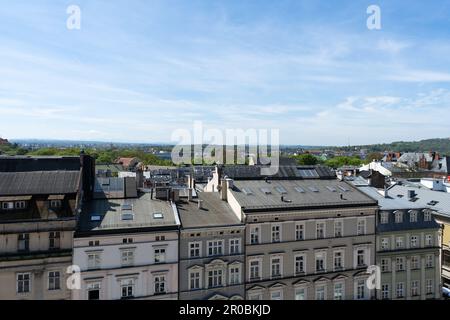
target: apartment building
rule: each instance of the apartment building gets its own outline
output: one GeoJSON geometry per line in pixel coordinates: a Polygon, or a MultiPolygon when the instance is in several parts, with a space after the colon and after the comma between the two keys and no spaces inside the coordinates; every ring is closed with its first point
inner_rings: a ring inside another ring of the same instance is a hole
{"type": "Polygon", "coordinates": [[[135,198],[107,199],[95,199],[84,204],[74,239],[74,250],[73,263],[79,267],[81,280],[80,288],[73,291],[72,298],[78,300],[159,299],[177,299],[178,291],[178,235],[180,223],[175,205],[167,199],[160,199],[153,197],[153,193],[147,192],[138,192],[135,198]]]}
{"type": "Polygon", "coordinates": [[[244,277],[245,273],[245,257],[244,253],[245,245],[245,225],[234,214],[229,204],[221,199],[218,193],[211,193],[199,192],[196,198],[191,196],[192,189],[187,198],[182,197],[177,203],[178,212],[181,219],[180,244],[179,281],[179,299],[184,300],[229,300],[245,299],[245,293],[244,277]]]}
{"type": "Polygon", "coordinates": [[[237,218],[246,224],[245,252],[246,256],[246,299],[255,300],[261,299],[284,300],[372,299],[374,294],[365,284],[368,277],[367,268],[375,263],[375,218],[378,206],[375,201],[346,182],[337,180],[324,167],[290,167],[279,173],[277,178],[254,177],[234,175],[234,179],[222,178],[219,186],[215,185],[223,199],[227,201],[237,218]]]}
{"type": "MultiPolygon", "coordinates": [[[[9,172],[0,172],[0,299],[12,299],[47,300],[70,299],[71,295],[66,286],[67,271],[72,262],[72,243],[73,235],[76,225],[76,217],[81,201],[82,170],[70,171],[46,171],[12,172],[13,168],[9,166],[9,172]]],[[[8,163],[15,166],[22,165],[8,158],[8,163]]]]}
{"type": "Polygon", "coordinates": [[[377,299],[389,299],[396,300],[400,299],[413,300],[438,299],[441,297],[440,229],[439,225],[435,220],[431,210],[418,203],[413,190],[409,191],[409,196],[397,196],[390,190],[381,190],[369,186],[358,188],[378,202],[380,209],[377,215],[377,227],[376,262],[381,270],[381,287],[377,292],[377,299]]]}

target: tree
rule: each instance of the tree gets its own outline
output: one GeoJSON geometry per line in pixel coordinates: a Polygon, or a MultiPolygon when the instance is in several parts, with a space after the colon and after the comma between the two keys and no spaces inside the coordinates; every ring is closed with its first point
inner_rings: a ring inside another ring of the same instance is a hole
{"type": "Polygon", "coordinates": [[[303,165],[315,165],[318,163],[318,159],[314,155],[308,154],[302,154],[296,157],[297,159],[298,164],[303,165]]]}
{"type": "Polygon", "coordinates": [[[378,161],[382,159],[383,157],[383,155],[381,153],[377,152],[373,152],[369,153],[366,157],[366,161],[368,162],[371,162],[375,160],[378,161]]]}

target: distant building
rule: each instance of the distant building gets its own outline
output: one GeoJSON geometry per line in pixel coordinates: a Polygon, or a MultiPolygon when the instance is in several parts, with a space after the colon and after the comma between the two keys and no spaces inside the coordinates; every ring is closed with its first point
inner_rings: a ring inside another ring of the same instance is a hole
{"type": "Polygon", "coordinates": [[[134,157],[129,158],[125,157],[121,157],[123,158],[119,158],[114,162],[117,164],[121,165],[126,170],[134,170],[140,162],[140,161],[138,158],[134,157]]]}
{"type": "Polygon", "coordinates": [[[8,145],[9,143],[10,142],[6,139],[0,137],[0,145],[8,145]]]}

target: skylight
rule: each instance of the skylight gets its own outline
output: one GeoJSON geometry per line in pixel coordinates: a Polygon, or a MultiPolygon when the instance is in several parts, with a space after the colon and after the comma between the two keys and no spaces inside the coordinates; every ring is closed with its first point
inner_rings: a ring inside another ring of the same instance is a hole
{"type": "Polygon", "coordinates": [[[305,190],[302,188],[298,186],[294,187],[295,190],[300,193],[305,193],[305,190]]]}
{"type": "Polygon", "coordinates": [[[101,220],[101,216],[99,215],[92,215],[91,217],[91,221],[100,221],[101,220]]]}
{"type": "Polygon", "coordinates": [[[306,178],[319,177],[316,170],[314,169],[298,169],[300,176],[306,178]]]}
{"type": "Polygon", "coordinates": [[[347,187],[340,185],[339,184],[338,188],[343,191],[346,192],[350,191],[347,187]]]}
{"type": "Polygon", "coordinates": [[[278,186],[274,188],[281,194],[287,194],[287,190],[282,186],[278,186]]]}
{"type": "Polygon", "coordinates": [[[271,190],[268,188],[263,188],[259,189],[264,193],[267,194],[271,194],[271,190]]]}
{"type": "Polygon", "coordinates": [[[307,188],[309,189],[309,190],[313,192],[319,192],[319,190],[315,187],[311,186],[307,188]]]}
{"type": "Polygon", "coordinates": [[[157,212],[155,213],[153,213],[153,218],[156,219],[163,219],[163,213],[157,212]]]}
{"type": "Polygon", "coordinates": [[[433,200],[427,203],[429,205],[434,206],[440,202],[438,201],[433,200]]]}
{"type": "Polygon", "coordinates": [[[327,189],[332,192],[336,192],[336,188],[330,186],[326,186],[327,189]]]}
{"type": "Polygon", "coordinates": [[[253,193],[251,189],[246,187],[247,188],[242,188],[242,192],[246,195],[253,195],[253,193]]]}

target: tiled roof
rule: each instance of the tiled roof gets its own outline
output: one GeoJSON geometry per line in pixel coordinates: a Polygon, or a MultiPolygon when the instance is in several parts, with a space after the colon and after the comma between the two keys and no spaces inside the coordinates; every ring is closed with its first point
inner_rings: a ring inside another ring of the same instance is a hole
{"type": "Polygon", "coordinates": [[[60,170],[76,171],[81,169],[80,157],[67,157],[47,156],[43,157],[35,156],[0,156],[0,172],[19,172],[42,171],[54,171],[60,170]]]}

